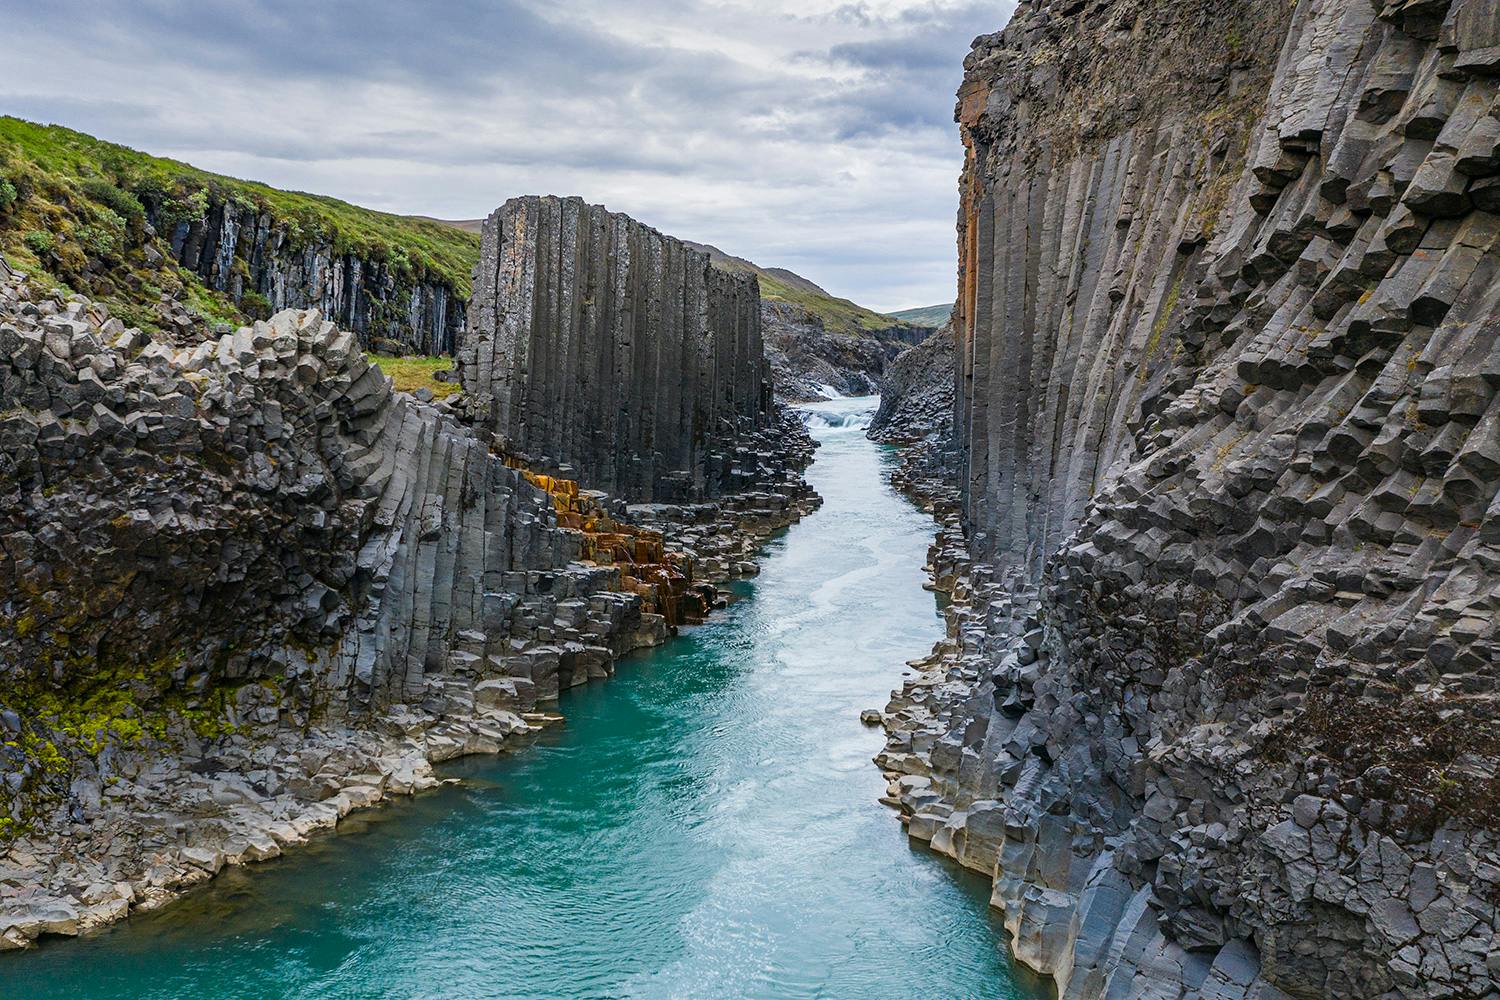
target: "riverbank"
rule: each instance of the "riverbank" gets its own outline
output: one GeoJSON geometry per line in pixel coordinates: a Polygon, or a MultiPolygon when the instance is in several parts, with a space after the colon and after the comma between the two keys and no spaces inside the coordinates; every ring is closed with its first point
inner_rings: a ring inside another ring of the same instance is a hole
{"type": "MultiPolygon", "coordinates": [[[[41,935],[78,935],[169,903],[228,868],[269,860],[337,827],[346,816],[386,800],[435,788],[441,780],[434,766],[464,756],[509,751],[560,720],[554,701],[561,690],[614,676],[620,657],[667,641],[676,631],[661,614],[643,613],[641,599],[619,567],[585,562],[568,565],[529,580],[512,613],[529,622],[534,639],[514,648],[510,674],[488,675],[474,654],[452,653],[476,661],[430,677],[418,698],[384,708],[372,717],[287,727],[272,685],[248,685],[227,709],[222,735],[186,738],[180,747],[103,745],[108,780],[75,779],[71,791],[77,802],[71,822],[14,839],[0,858],[0,950],[25,948],[41,935]]],[[[635,508],[629,523],[662,532],[666,549],[698,584],[722,584],[757,572],[754,558],[767,539],[817,508],[821,500],[794,472],[811,462],[812,443],[790,416],[768,465],[793,472],[763,489],[691,506],[635,508]]]]}
{"type": "Polygon", "coordinates": [[[731,607],[669,644],[635,653],[621,664],[622,683],[573,687],[559,701],[567,722],[536,735],[524,753],[470,756],[434,769],[457,782],[350,817],[338,832],[263,867],[233,870],[174,905],[76,941],[57,941],[11,959],[9,983],[34,1000],[102,995],[157,1000],[195,994],[231,999],[502,995],[535,998],[667,998],[960,997],[1031,1000],[1048,994],[1009,959],[1000,922],[988,913],[988,882],[925,851],[915,851],[878,799],[886,783],[868,761],[883,739],[857,716],[885,692],[903,664],[942,636],[942,625],[921,568],[931,522],[888,485],[896,456],[862,436],[872,401],[840,400],[814,407],[811,431],[822,444],[806,477],[825,504],[764,546],[758,576],[735,582],[731,607]]]}

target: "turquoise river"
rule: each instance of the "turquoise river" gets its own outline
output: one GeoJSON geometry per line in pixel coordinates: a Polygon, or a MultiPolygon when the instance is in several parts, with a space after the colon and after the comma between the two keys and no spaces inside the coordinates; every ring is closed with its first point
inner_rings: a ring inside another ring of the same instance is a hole
{"type": "Polygon", "coordinates": [[[894,455],[863,437],[874,399],[835,401],[813,408],[809,421],[822,446],[808,476],[826,506],[767,546],[760,573],[726,612],[659,649],[627,657],[614,680],[567,693],[561,707],[568,720],[519,753],[458,761],[444,772],[462,781],[349,818],[332,834],[271,863],[229,871],[176,904],[79,940],[49,940],[30,953],[0,957],[0,1000],[131,998],[841,998],[1031,998],[1049,994],[1009,961],[1003,928],[987,907],[988,881],[910,845],[893,812],[877,803],[886,783],[871,761],[883,737],[857,720],[861,708],[882,706],[911,658],[925,654],[943,632],[934,597],[922,588],[932,521],[889,487],[894,455]]]}

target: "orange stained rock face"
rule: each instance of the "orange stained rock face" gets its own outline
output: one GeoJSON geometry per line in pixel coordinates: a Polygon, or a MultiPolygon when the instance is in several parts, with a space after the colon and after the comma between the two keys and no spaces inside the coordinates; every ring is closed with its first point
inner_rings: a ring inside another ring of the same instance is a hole
{"type": "Polygon", "coordinates": [[[955,330],[960,358],[964,358],[966,346],[972,336],[977,300],[978,249],[977,242],[979,205],[983,197],[978,150],[973,131],[984,111],[989,93],[989,80],[981,78],[972,78],[965,81],[958,93],[959,102],[956,116],[965,152],[965,160],[960,182],[960,214],[958,238],[959,265],[955,330]]]}
{"type": "Polygon", "coordinates": [[[671,626],[703,620],[713,603],[702,585],[694,585],[692,560],[684,554],[666,551],[663,534],[615,520],[590,497],[581,492],[577,482],[532,472],[517,459],[506,457],[507,464],[521,471],[527,480],[548,494],[558,515],[558,525],[581,534],[580,559],[600,565],[615,565],[621,568],[618,591],[638,593],[646,604],[644,611],[662,615],[671,626]]]}

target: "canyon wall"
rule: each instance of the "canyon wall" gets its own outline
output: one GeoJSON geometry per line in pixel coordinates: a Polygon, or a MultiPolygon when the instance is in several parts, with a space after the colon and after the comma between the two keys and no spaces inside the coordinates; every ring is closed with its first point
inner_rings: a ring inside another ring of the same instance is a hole
{"type": "Polygon", "coordinates": [[[708,255],[624,216],[575,198],[527,197],[510,200],[487,219],[459,366],[472,417],[498,434],[507,449],[533,463],[635,501],[678,501],[717,496],[751,484],[755,458],[739,445],[770,424],[773,411],[768,367],[763,352],[758,284],[755,277],[713,268],[708,255]]]}
{"type": "Polygon", "coordinates": [[[534,239],[504,246],[515,271],[627,311],[601,323],[607,345],[552,316],[538,321],[580,336],[567,342],[598,367],[565,384],[546,329],[524,358],[553,381],[519,381],[517,395],[538,429],[603,449],[602,440],[635,444],[617,480],[656,499],[697,498],[739,488],[720,502],[637,507],[528,467],[490,425],[467,423],[455,404],[401,393],[364,355],[359,337],[312,310],[286,310],[231,333],[204,338],[197,323],[155,335],[128,326],[103,305],[26,278],[0,260],[0,950],[24,947],[42,933],[74,934],[166,901],[227,865],[270,858],[362,805],[436,784],[431,764],[518,741],[558,717],[538,711],[567,687],[612,675],[616,659],[723,604],[711,583],[751,573],[758,544],[819,503],[800,476],[813,445],[796,418],[771,406],[758,334],[755,284],[711,269],[644,226],[597,215],[620,242],[598,245],[597,288],[571,286],[554,272],[556,245],[534,239]],[[607,438],[581,421],[608,420],[607,438]],[[682,477],[675,492],[651,484],[682,477]]]}
{"type": "Polygon", "coordinates": [[[338,247],[335,241],[298,233],[292,221],[281,219],[253,204],[221,195],[207,199],[207,210],[200,219],[164,222],[156,205],[146,205],[151,221],[159,227],[173,259],[252,314],[246,293],[261,297],[269,311],[315,308],[341,328],[355,332],[367,348],[397,354],[452,355],[466,319],[465,290],[436,275],[418,276],[392,259],[368,258],[338,247]]]}
{"type": "MultiPolygon", "coordinates": [[[[151,340],[85,299],[41,291],[0,268],[0,949],[24,946],[41,932],[74,933],[160,902],[231,863],[263,859],[383,795],[432,785],[429,762],[488,749],[534,728],[520,717],[564,687],[611,673],[618,654],[666,638],[671,564],[649,568],[605,556],[554,496],[492,453],[488,437],[400,393],[364,357],[355,337],[312,312],[290,312],[187,349],[151,340]]],[[[659,551],[660,536],[612,526],[615,547],[659,551]]]]}
{"type": "Polygon", "coordinates": [[[990,875],[1020,960],[1055,977],[1065,997],[1487,997],[1500,988],[1500,614],[1500,9],[1490,0],[1188,0],[1028,0],[1004,31],[975,41],[957,108],[968,155],[962,181],[955,424],[964,477],[956,502],[963,530],[947,530],[933,556],[938,581],[955,588],[952,636],[890,703],[885,764],[914,836],[990,875]]]}
{"type": "Polygon", "coordinates": [[[880,403],[869,427],[868,437],[885,443],[908,444],[929,439],[945,449],[951,447],[955,404],[955,346],[952,326],[945,326],[917,345],[905,351],[889,364],[879,384],[880,403]]]}
{"type": "MultiPolygon", "coordinates": [[[[287,713],[317,701],[320,717],[343,718],[424,694],[426,679],[459,665],[504,670],[514,650],[519,610],[530,603],[591,596],[618,581],[618,569],[577,576],[568,568],[581,552],[578,532],[561,529],[549,496],[492,454],[487,440],[438,407],[416,404],[363,358],[355,337],[312,312],[291,311],[194,348],[177,350],[149,340],[83,299],[36,298],[12,285],[0,319],[0,415],[4,558],[0,560],[0,662],[6,697],[24,703],[33,684],[73,691],[133,678],[165,690],[185,682],[189,690],[273,677],[286,684],[287,713]]],[[[635,595],[609,595],[635,614],[642,604],[635,595]]]]}

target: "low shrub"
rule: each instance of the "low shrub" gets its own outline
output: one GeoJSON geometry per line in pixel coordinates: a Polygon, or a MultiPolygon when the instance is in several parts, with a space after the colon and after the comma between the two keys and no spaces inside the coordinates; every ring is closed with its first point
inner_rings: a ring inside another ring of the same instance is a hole
{"type": "Polygon", "coordinates": [[[22,238],[24,245],[35,255],[40,258],[52,252],[55,247],[55,239],[50,232],[43,230],[35,230],[26,232],[22,238]]]}
{"type": "Polygon", "coordinates": [[[105,206],[122,218],[131,231],[137,233],[141,233],[145,220],[145,209],[140,200],[134,195],[121,189],[103,178],[96,177],[82,181],[81,188],[83,193],[91,199],[105,206]]]}
{"type": "Polygon", "coordinates": [[[247,290],[241,296],[238,304],[241,312],[251,320],[268,320],[272,314],[272,306],[269,300],[259,292],[252,290],[247,290]]]}

